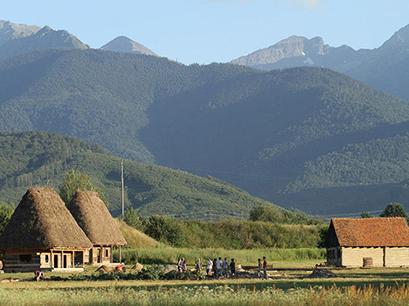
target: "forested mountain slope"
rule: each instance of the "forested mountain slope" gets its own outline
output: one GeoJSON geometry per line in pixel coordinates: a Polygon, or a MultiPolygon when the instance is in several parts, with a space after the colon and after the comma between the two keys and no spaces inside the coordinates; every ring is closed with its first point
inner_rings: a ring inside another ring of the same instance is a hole
{"type": "Polygon", "coordinates": [[[158,57],[93,50],[58,51],[54,50],[26,55],[0,62],[0,130],[6,132],[40,130],[74,136],[100,145],[114,153],[136,160],[184,169],[197,174],[215,176],[235,184],[254,194],[284,205],[318,213],[379,208],[384,206],[384,201],[395,200],[396,192],[389,192],[390,184],[399,184],[408,178],[405,163],[404,145],[409,117],[409,106],[406,102],[374,90],[344,75],[320,68],[297,68],[280,71],[260,72],[241,66],[227,64],[197,65],[186,66],[158,57]],[[365,192],[373,186],[385,196],[365,192]],[[385,142],[392,150],[383,150],[385,142]],[[384,163],[382,167],[376,167],[377,161],[384,163]],[[395,167],[391,172],[385,171],[389,167],[395,167]]]}
{"type": "Polygon", "coordinates": [[[154,161],[153,157],[138,139],[140,129],[148,124],[147,109],[157,98],[171,96],[180,92],[233,77],[239,74],[251,73],[249,69],[232,65],[186,66],[161,58],[141,55],[123,54],[96,50],[78,51],[59,51],[55,50],[18,57],[0,63],[0,130],[7,131],[41,130],[61,133],[81,138],[93,143],[97,143],[123,156],[144,161],[154,161]]]}
{"type": "Polygon", "coordinates": [[[409,168],[406,161],[405,143],[408,130],[409,108],[404,102],[371,89],[345,76],[328,70],[315,68],[298,68],[249,76],[241,77],[160,101],[151,108],[151,121],[149,126],[143,130],[142,140],[159,161],[172,167],[182,167],[192,172],[214,175],[233,182],[255,194],[268,198],[279,199],[282,203],[317,213],[341,212],[364,209],[371,210],[382,207],[385,201],[395,200],[395,196],[384,190],[387,195],[382,197],[355,192],[353,199],[345,187],[362,188],[377,185],[380,191],[384,184],[397,183],[404,179],[409,168]],[[329,187],[333,191],[328,194],[329,187]]]}
{"type": "MultiPolygon", "coordinates": [[[[115,214],[119,212],[120,198],[120,158],[111,155],[96,146],[92,146],[78,140],[58,135],[34,132],[11,134],[0,134],[0,201],[16,204],[21,198],[28,186],[47,184],[57,188],[65,172],[70,169],[79,169],[89,174],[97,187],[101,190],[109,205],[110,210],[115,214]]],[[[124,161],[126,189],[126,206],[137,208],[143,215],[162,214],[185,218],[214,219],[229,217],[248,218],[249,210],[254,207],[267,205],[275,208],[277,213],[277,223],[307,222],[309,218],[302,214],[285,210],[273,204],[250,195],[231,185],[210,177],[206,178],[196,176],[188,173],[154,165],[147,165],[129,160],[124,161]]]]}

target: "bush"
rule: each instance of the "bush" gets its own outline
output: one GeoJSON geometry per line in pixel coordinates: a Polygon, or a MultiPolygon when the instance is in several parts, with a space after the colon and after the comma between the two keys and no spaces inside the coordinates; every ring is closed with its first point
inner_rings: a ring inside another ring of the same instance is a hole
{"type": "Polygon", "coordinates": [[[126,209],[124,219],[125,223],[134,228],[141,231],[144,231],[145,223],[144,219],[140,216],[137,210],[133,208],[126,209]]]}
{"type": "Polygon", "coordinates": [[[175,246],[180,246],[183,244],[183,240],[182,229],[178,222],[174,219],[169,217],[161,216],[151,216],[147,221],[145,227],[145,233],[155,239],[159,241],[169,243],[175,246]]]}

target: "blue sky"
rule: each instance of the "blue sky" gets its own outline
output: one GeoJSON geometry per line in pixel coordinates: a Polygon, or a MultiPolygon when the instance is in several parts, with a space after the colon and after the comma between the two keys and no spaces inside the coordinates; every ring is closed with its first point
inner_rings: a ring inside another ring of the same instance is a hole
{"type": "Polygon", "coordinates": [[[409,0],[214,0],[118,0],[114,1],[102,0],[13,0],[1,3],[0,18],[20,23],[48,25],[56,29],[65,29],[76,35],[83,41],[93,47],[99,47],[118,35],[125,35],[147,46],[159,54],[184,63],[195,63],[224,62],[257,49],[268,46],[290,35],[303,35],[309,37],[322,36],[327,43],[335,46],[347,44],[355,48],[373,48],[378,46],[400,28],[409,23],[409,0]]]}

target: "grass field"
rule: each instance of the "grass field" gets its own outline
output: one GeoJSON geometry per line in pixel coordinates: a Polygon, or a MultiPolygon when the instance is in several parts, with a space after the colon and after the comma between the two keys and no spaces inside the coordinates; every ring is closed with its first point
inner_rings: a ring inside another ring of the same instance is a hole
{"type": "MultiPolygon", "coordinates": [[[[392,269],[385,268],[373,269],[332,269],[336,277],[325,279],[314,279],[305,277],[312,271],[304,268],[311,263],[306,263],[303,269],[293,269],[296,263],[282,262],[280,267],[287,270],[270,271],[271,276],[269,280],[254,279],[198,280],[193,281],[173,280],[166,281],[160,280],[146,281],[142,280],[122,281],[76,281],[66,280],[33,282],[31,273],[7,274],[0,275],[0,305],[122,305],[126,304],[133,305],[346,305],[394,305],[409,304],[409,269],[400,268],[392,269]],[[20,280],[17,282],[3,282],[11,277],[20,280]]],[[[45,277],[58,276],[68,279],[69,274],[61,274],[47,273],[45,277]]],[[[92,273],[94,269],[88,269],[87,273],[92,273]]]]}
{"type": "MultiPolygon", "coordinates": [[[[331,278],[309,278],[314,266],[323,260],[321,249],[264,249],[242,250],[207,249],[178,249],[159,245],[155,247],[124,250],[125,256],[135,256],[146,261],[174,263],[179,256],[186,256],[191,264],[196,257],[206,258],[206,256],[233,256],[238,259],[238,264],[254,266],[258,257],[266,255],[273,267],[269,272],[270,278],[266,280],[255,278],[244,278],[217,280],[212,279],[188,280],[78,280],[78,275],[83,279],[82,275],[97,276],[96,267],[88,267],[84,273],[77,274],[61,273],[46,273],[46,280],[38,282],[33,281],[33,273],[0,274],[0,305],[133,305],[277,305],[289,306],[294,305],[394,305],[409,304],[409,269],[403,268],[345,269],[330,269],[336,275],[331,278]]],[[[248,270],[250,277],[254,271],[248,270]]]]}
{"type": "Polygon", "coordinates": [[[384,283],[382,279],[364,279],[326,280],[239,280],[217,281],[138,281],[64,282],[25,282],[0,284],[0,305],[6,305],[166,305],[401,305],[409,303],[409,289],[404,279],[390,280],[384,283]]]}
{"type": "MultiPolygon", "coordinates": [[[[193,264],[199,257],[202,260],[212,259],[221,256],[222,258],[227,257],[228,259],[235,258],[237,264],[246,265],[256,265],[257,259],[266,256],[270,264],[278,264],[292,262],[293,264],[302,265],[306,264],[311,265],[324,261],[325,255],[325,250],[316,248],[280,249],[252,249],[230,250],[219,248],[209,248],[205,249],[193,248],[176,248],[160,245],[156,247],[146,248],[124,249],[122,253],[123,259],[127,263],[132,263],[136,261],[145,264],[173,264],[177,263],[178,258],[186,258],[188,263],[193,264]]],[[[113,255],[118,259],[118,251],[113,255]]]]}

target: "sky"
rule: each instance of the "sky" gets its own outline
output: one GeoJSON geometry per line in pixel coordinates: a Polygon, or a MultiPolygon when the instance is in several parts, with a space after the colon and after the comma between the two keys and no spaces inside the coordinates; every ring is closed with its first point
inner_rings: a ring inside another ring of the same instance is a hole
{"type": "Polygon", "coordinates": [[[317,36],[323,37],[326,43],[335,46],[346,44],[357,49],[378,47],[396,31],[409,23],[409,0],[403,0],[117,0],[113,1],[103,0],[10,0],[1,2],[0,19],[26,24],[47,25],[55,29],[66,29],[94,48],[100,47],[107,42],[120,35],[125,35],[144,45],[160,55],[186,64],[197,63],[225,62],[272,44],[291,35],[301,35],[310,38],[317,36]]]}

